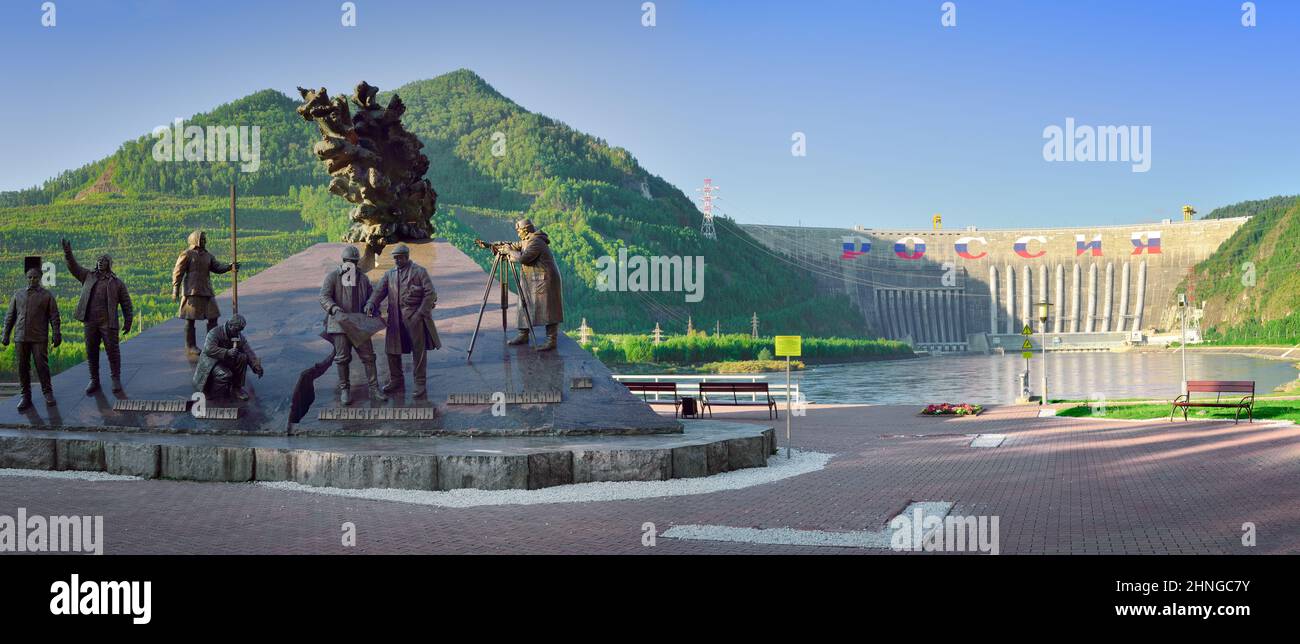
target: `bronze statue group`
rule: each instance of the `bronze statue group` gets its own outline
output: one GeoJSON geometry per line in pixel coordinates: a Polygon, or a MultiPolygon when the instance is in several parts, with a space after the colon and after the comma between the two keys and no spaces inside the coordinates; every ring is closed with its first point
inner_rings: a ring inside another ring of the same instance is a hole
{"type": "MultiPolygon", "coordinates": [[[[341,264],[327,273],[320,290],[320,303],[325,312],[325,333],[333,344],[341,405],[351,405],[350,365],[353,351],[362,360],[371,402],[386,402],[387,394],[406,389],[401,356],[412,354],[413,398],[426,399],[427,352],[443,347],[432,314],[438,298],[428,271],[411,261],[409,247],[399,243],[390,252],[395,266],[384,273],[374,286],[359,269],[360,253],[355,246],[344,247],[341,264]],[[384,347],[389,369],[388,383],[379,387],[375,353],[367,334],[348,334],[358,327],[349,316],[381,317],[386,334],[384,347]]],[[[196,361],[192,387],[212,399],[249,399],[244,380],[249,370],[260,378],[264,373],[261,362],[243,334],[247,321],[237,312],[221,324],[210,276],[238,269],[238,262],[222,264],[207,249],[206,234],[196,230],[188,237],[188,248],[179,255],[172,274],[173,299],[179,302],[177,317],[184,320],[186,356],[196,361]],[[196,336],[196,321],[206,320],[206,335],[200,349],[196,336]]],[[[69,241],[61,241],[68,270],[83,285],[73,317],[84,324],[87,363],[90,378],[84,392],[91,396],[100,390],[99,350],[102,345],[107,355],[113,393],[122,396],[120,338],[132,329],[133,309],[128,289],[112,269],[112,257],[100,255],[92,271],[76,262],[69,241]]],[[[31,369],[34,364],[46,405],[56,406],[49,370],[48,351],[61,345],[61,319],[54,296],[41,285],[41,272],[34,268],[26,272],[27,286],[16,291],[9,305],[0,346],[14,343],[21,390],[18,411],[31,409],[31,369]]],[[[563,314],[560,272],[549,247],[550,239],[526,218],[514,224],[520,241],[492,244],[504,258],[520,264],[532,324],[545,327],[547,338],[537,351],[554,351],[563,314]]],[[[527,345],[532,331],[520,306],[516,319],[519,333],[508,345],[527,345]]]]}

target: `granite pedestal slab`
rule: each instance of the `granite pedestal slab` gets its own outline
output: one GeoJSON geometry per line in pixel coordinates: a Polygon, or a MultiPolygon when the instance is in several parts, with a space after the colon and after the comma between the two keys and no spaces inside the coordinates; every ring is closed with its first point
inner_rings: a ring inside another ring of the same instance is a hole
{"type": "MultiPolygon", "coordinates": [[[[194,364],[184,353],[182,321],[171,320],[130,338],[122,345],[124,397],[103,390],[90,397],[81,393],[89,375],[84,362],[54,377],[57,407],[36,406],[20,414],[10,399],[0,403],[0,467],[83,470],[200,481],[294,481],[309,485],[353,488],[386,487],[435,490],[464,488],[533,489],[571,483],[696,477],[765,464],[775,447],[774,431],[762,426],[706,421],[681,422],[660,416],[611,377],[607,368],[563,334],[556,351],[539,353],[526,346],[507,346],[504,341],[514,334],[514,295],[503,332],[498,288],[493,288],[471,361],[466,357],[488,275],[478,264],[444,240],[410,245],[412,259],[429,269],[440,299],[434,313],[444,347],[428,354],[428,398],[420,401],[401,391],[383,406],[369,403],[360,361],[352,359],[352,405],[344,409],[422,407],[420,420],[320,420],[320,409],[339,408],[336,370],[332,367],[314,383],[317,399],[300,423],[289,424],[291,394],[301,372],[333,352],[320,334],[325,316],[317,300],[324,274],[338,262],[344,244],[318,244],[240,283],[240,312],[249,320],[246,334],[267,369],[264,379],[249,376],[250,401],[240,403],[209,402],[209,407],[237,408],[237,419],[196,418],[187,412],[117,411],[117,401],[187,401],[194,364]],[[506,404],[503,415],[494,415],[490,404],[447,404],[449,394],[518,394],[518,400],[556,399],[560,402],[506,404]]],[[[383,332],[373,338],[381,381],[388,378],[383,332]]],[[[366,274],[374,282],[391,266],[391,258],[380,257],[366,274]]],[[[229,297],[218,297],[222,312],[231,313],[229,297]]],[[[410,357],[405,356],[406,383],[411,386],[410,357]]]]}
{"type": "Polygon", "coordinates": [[[145,477],[218,482],[291,481],[307,485],[344,488],[457,489],[537,489],[564,484],[609,481],[648,481],[707,476],[737,469],[766,466],[768,456],[776,452],[775,430],[759,425],[704,420],[687,422],[684,432],[636,435],[438,437],[329,437],[133,432],[101,432],[31,429],[0,429],[0,468],[96,471],[145,477]]]}

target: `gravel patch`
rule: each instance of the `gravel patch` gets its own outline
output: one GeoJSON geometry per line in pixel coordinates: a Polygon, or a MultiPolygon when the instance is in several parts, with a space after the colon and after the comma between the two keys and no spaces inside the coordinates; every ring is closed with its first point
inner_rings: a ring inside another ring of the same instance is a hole
{"type": "Polygon", "coordinates": [[[94,471],[58,471],[4,468],[0,468],[0,476],[54,479],[61,479],[95,481],[142,481],[141,477],[126,475],[118,475],[94,471]]]}
{"type": "Polygon", "coordinates": [[[379,488],[363,489],[348,489],[308,486],[292,482],[260,482],[256,485],[275,489],[365,499],[454,508],[483,506],[597,502],[705,494],[746,488],[781,480],[823,469],[834,455],[830,454],[793,450],[791,459],[783,455],[769,457],[767,467],[751,468],[704,477],[653,481],[607,482],[573,484],[534,490],[493,490],[463,489],[444,491],[407,490],[379,488]]]}
{"type": "MultiPolygon", "coordinates": [[[[690,524],[674,526],[659,535],[667,538],[748,543],[768,545],[793,545],[800,546],[890,549],[895,530],[890,529],[888,520],[885,526],[878,530],[841,531],[810,530],[786,528],[761,529],[711,525],[698,525],[690,524]]],[[[932,516],[942,518],[948,514],[954,504],[948,502],[916,502],[908,505],[899,515],[914,519],[918,510],[922,521],[932,516]]]]}

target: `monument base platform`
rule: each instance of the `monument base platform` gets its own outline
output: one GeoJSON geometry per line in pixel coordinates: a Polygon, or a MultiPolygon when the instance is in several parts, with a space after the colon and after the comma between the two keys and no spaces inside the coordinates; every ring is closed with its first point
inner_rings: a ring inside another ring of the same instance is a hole
{"type": "Polygon", "coordinates": [[[154,478],[220,482],[289,481],[312,486],[347,488],[390,488],[426,490],[477,489],[535,489],[575,483],[610,481],[649,481],[706,476],[739,469],[766,466],[768,456],[776,452],[775,431],[765,426],[703,420],[689,422],[681,433],[633,436],[432,438],[289,437],[69,431],[65,430],[0,429],[0,468],[90,471],[154,478]]]}

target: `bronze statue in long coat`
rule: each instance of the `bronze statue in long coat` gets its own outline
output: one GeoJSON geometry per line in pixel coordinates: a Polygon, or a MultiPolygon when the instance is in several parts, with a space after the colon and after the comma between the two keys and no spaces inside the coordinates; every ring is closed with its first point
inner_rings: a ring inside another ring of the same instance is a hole
{"type": "Polygon", "coordinates": [[[389,380],[382,392],[389,393],[404,388],[401,360],[402,354],[412,354],[415,390],[414,397],[421,398],[427,395],[426,384],[427,351],[441,348],[442,344],[431,313],[436,305],[437,294],[427,270],[411,261],[406,244],[398,244],[392,251],[395,267],[384,274],[376,285],[366,307],[366,313],[378,316],[380,304],[387,301],[385,308],[386,327],[385,350],[389,367],[389,380]]]}
{"type": "MultiPolygon", "coordinates": [[[[516,231],[522,241],[503,244],[506,256],[521,267],[523,296],[527,298],[528,310],[532,326],[546,326],[547,341],[538,348],[539,352],[556,349],[559,323],[563,322],[563,307],[562,282],[558,266],[549,247],[549,238],[547,234],[536,229],[530,219],[523,219],[516,222],[516,231]]],[[[527,344],[532,330],[521,306],[517,308],[517,327],[520,333],[508,343],[514,345],[527,344]]]]}

